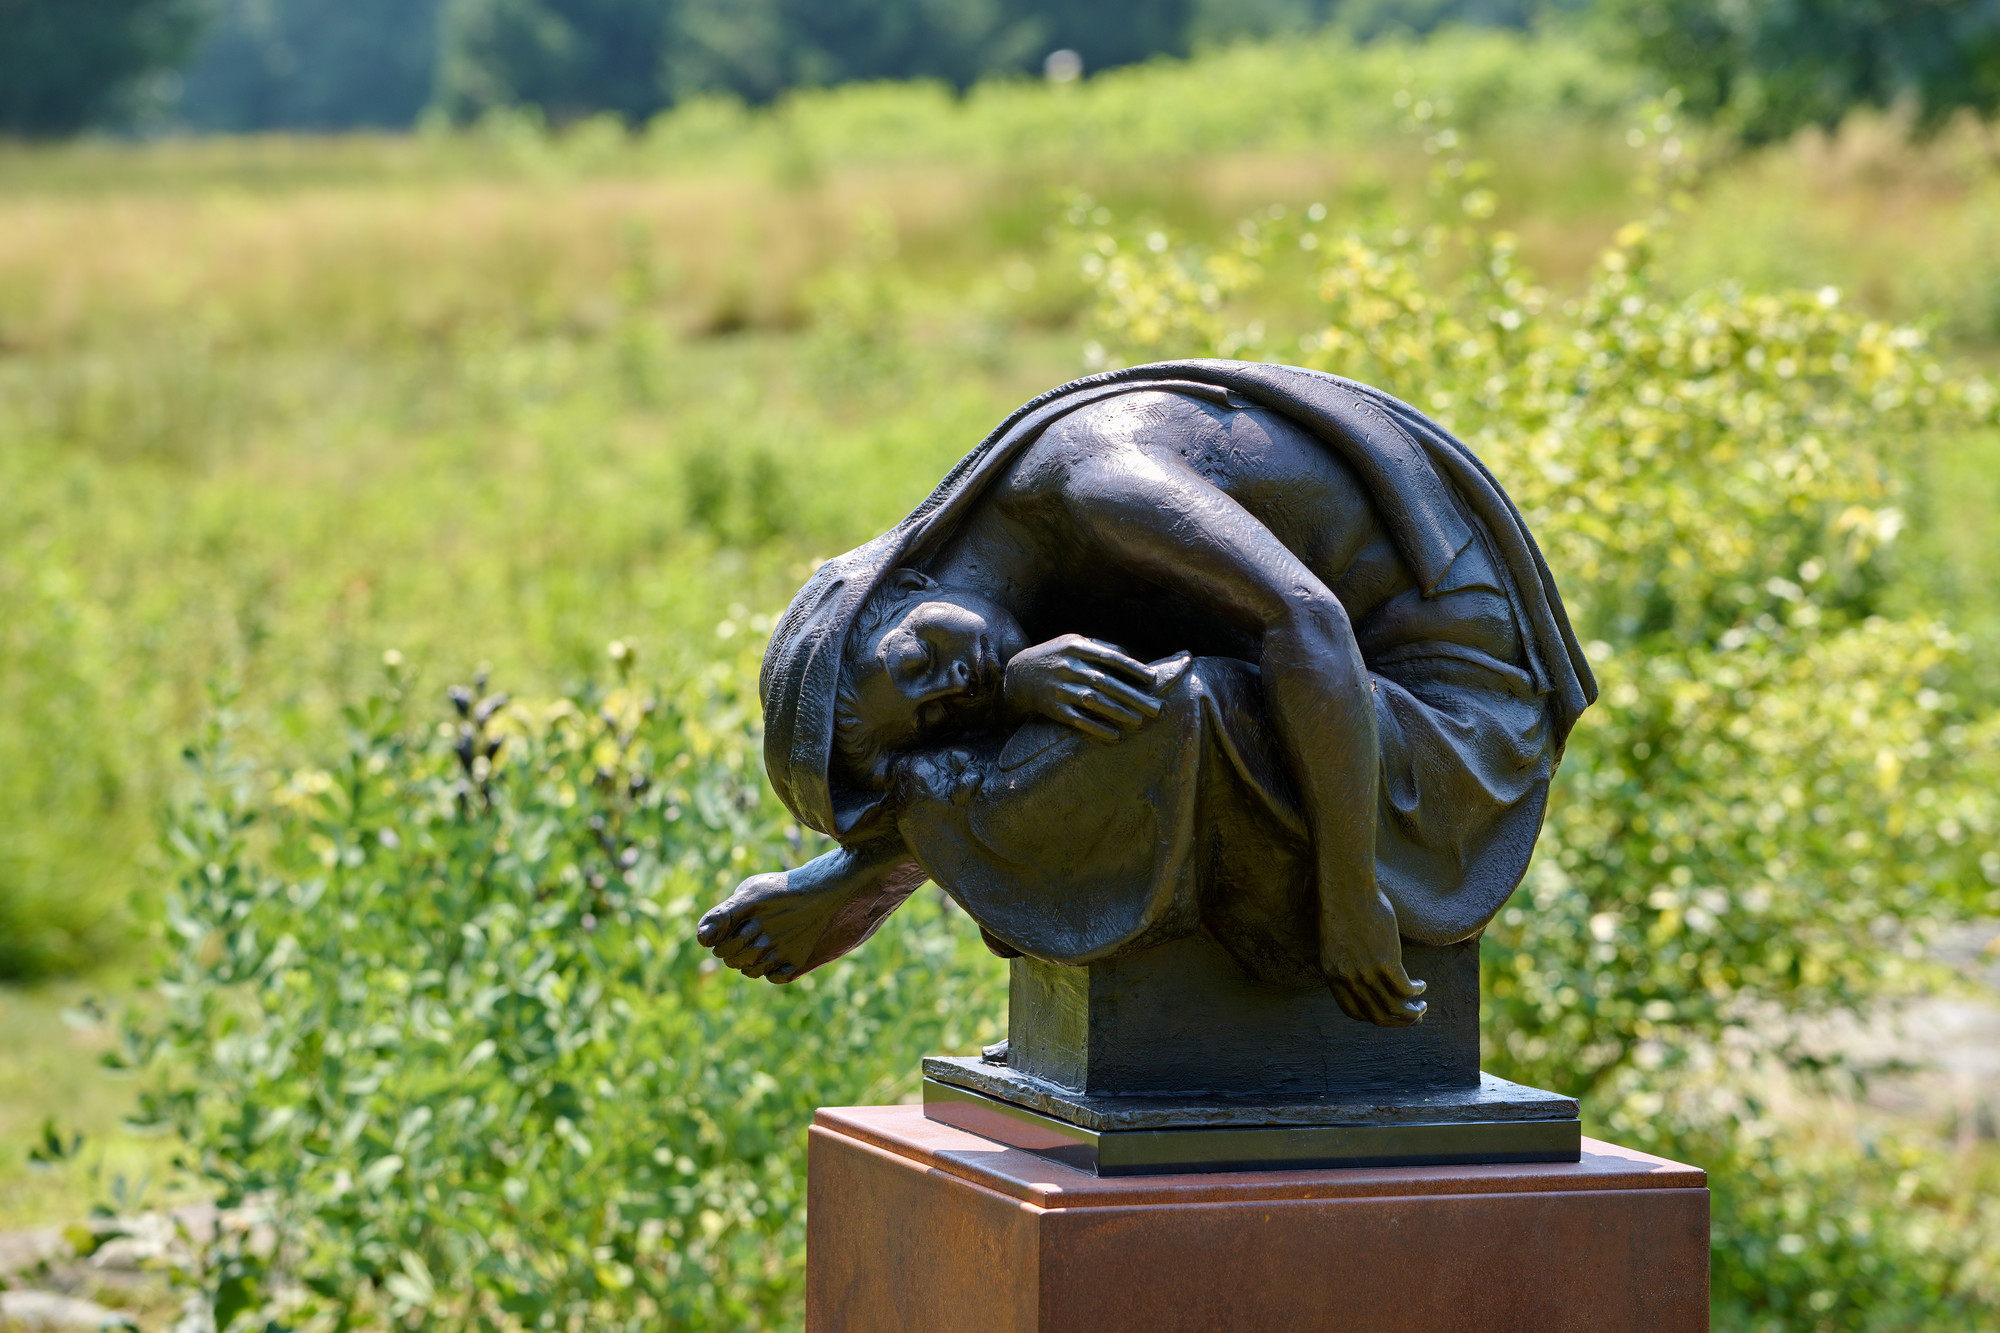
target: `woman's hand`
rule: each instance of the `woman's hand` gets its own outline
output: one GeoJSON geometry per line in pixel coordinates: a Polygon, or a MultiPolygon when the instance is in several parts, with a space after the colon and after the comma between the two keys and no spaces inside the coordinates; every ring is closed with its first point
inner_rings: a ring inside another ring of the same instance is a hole
{"type": "Polygon", "coordinates": [[[1116,741],[1122,735],[1136,730],[1161,712],[1161,701],[1154,692],[1157,681],[1151,669],[1111,645],[1072,633],[1020,651],[1010,659],[1004,671],[1003,692],[1007,705],[1018,714],[1040,714],[1105,742],[1116,741]]]}
{"type": "Polygon", "coordinates": [[[1343,899],[1330,901],[1322,894],[1320,933],[1321,969],[1339,1006],[1349,1017],[1387,1027],[1408,1026],[1423,1020],[1428,1004],[1419,998],[1427,988],[1426,982],[1409,978],[1403,964],[1397,919],[1393,905],[1378,887],[1370,884],[1366,901],[1351,903],[1343,899]]]}

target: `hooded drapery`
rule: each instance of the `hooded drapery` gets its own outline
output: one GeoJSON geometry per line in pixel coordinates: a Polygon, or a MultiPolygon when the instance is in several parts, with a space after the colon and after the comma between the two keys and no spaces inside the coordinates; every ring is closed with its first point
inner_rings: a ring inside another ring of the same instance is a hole
{"type": "MultiPolygon", "coordinates": [[[[1597,690],[1546,565],[1515,506],[1470,449],[1417,410],[1369,386],[1302,368],[1215,360],[1190,360],[1135,367],[1082,379],[1043,394],[1016,411],[958,463],[924,502],[890,532],[819,567],[776,625],[761,672],[767,773],[781,798],[802,823],[847,842],[882,831],[888,797],[831,778],[835,699],[850,627],[869,596],[891,570],[922,563],[977,505],[986,490],[1052,422],[1081,408],[1121,394],[1158,390],[1264,408],[1291,421],[1340,457],[1355,472],[1424,596],[1434,596],[1463,550],[1483,538],[1524,639],[1524,662],[1517,666],[1404,648],[1363,658],[1376,678],[1384,753],[1381,870],[1406,936],[1432,943],[1461,938],[1481,928],[1519,881],[1539,827],[1548,780],[1572,725],[1597,690]],[[1507,744],[1489,744],[1497,727],[1507,744]]],[[[1244,697],[1219,658],[1187,674],[1189,694],[1212,702],[1175,713],[1208,732],[1180,743],[1217,759],[1255,808],[1266,812],[1272,844],[1301,836],[1282,781],[1270,781],[1228,720],[1256,729],[1241,707],[1217,710],[1212,699],[1244,697]]],[[[1081,961],[1156,935],[1169,919],[1217,911],[1196,888],[1164,889],[1158,866],[1137,897],[1153,905],[1122,925],[1087,923],[1061,944],[1017,939],[977,905],[1002,890],[998,879],[983,890],[942,880],[994,936],[1050,961],[1081,961]]],[[[1022,865],[973,833],[995,871],[1018,883],[1022,865]]],[[[904,821],[905,838],[955,840],[921,817],[904,821]]],[[[974,846],[930,857],[912,846],[927,868],[978,853],[974,846]]],[[[1185,855],[1229,859],[1228,851],[1188,845],[1185,855]]],[[[1051,896],[1077,891],[1078,885],[1050,881],[1051,896]]],[[[1194,794],[1169,795],[1192,815],[1194,794]]],[[[987,787],[1022,789],[1017,776],[987,787]]]]}

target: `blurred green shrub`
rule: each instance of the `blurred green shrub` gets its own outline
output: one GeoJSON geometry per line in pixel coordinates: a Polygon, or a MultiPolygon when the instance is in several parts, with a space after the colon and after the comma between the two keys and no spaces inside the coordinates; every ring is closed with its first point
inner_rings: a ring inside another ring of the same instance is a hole
{"type": "Polygon", "coordinates": [[[1363,144],[1394,126],[1393,92],[1411,83],[1454,98],[1460,123],[1470,128],[1505,122],[1599,125],[1622,114],[1642,92],[1644,76],[1572,37],[1452,28],[1421,43],[1391,39],[1362,45],[1334,32],[1279,43],[1228,47],[1188,61],[1156,60],[1063,86],[1007,78],[981,82],[957,98],[943,82],[874,83],[793,90],[765,114],[751,114],[728,98],[696,98],[655,118],[644,133],[647,151],[676,166],[754,153],[775,162],[794,154],[823,167],[924,160],[982,164],[1174,158],[1227,150],[1304,151],[1336,143],[1363,144]]]}
{"type": "Polygon", "coordinates": [[[456,688],[451,711],[417,706],[401,670],[347,712],[345,745],[318,766],[271,774],[232,750],[225,718],[191,757],[198,783],[169,832],[180,866],[165,918],[173,956],[160,979],[161,1015],[129,1031],[125,1059],[149,1069],[144,1114],[182,1137],[196,1173],[227,1207],[249,1202],[269,1212],[270,1232],[226,1230],[182,1276],[208,1293],[220,1329],[379,1326],[497,1329],[748,1328],[796,1324],[803,1253],[802,1140],[815,1105],[894,1099],[926,1050],[965,1049],[997,1035],[1002,970],[935,894],[922,894],[870,945],[866,967],[834,968],[789,988],[743,985],[692,943],[692,916],[754,865],[793,864],[815,852],[767,795],[753,729],[754,697],[736,689],[753,658],[719,664],[662,694],[636,683],[621,645],[615,682],[532,703],[456,688]]]}
{"type": "MultiPolygon", "coordinates": [[[[1578,299],[1559,302],[1520,268],[1513,237],[1488,225],[1496,200],[1435,118],[1421,127],[1437,157],[1438,220],[1389,219],[1375,232],[1345,231],[1277,211],[1244,222],[1230,247],[1178,244],[1160,230],[1084,227],[1080,263],[1098,291],[1092,358],[1101,366],[1185,355],[1278,355],[1384,387],[1442,419],[1474,447],[1519,503],[1557,573],[1604,690],[1573,736],[1536,863],[1486,940],[1487,1067],[1504,1076],[1581,1095],[1593,1124],[1628,1145],[1689,1157],[1713,1171],[1717,1312],[1747,1327],[1964,1328],[2000,1316],[2000,1207],[1935,1151],[1807,1143],[1770,1110],[1788,1078],[1823,1091],[1863,1076],[1826,1037],[1836,1016],[1865,1015],[1932,980],[1924,944],[1942,923],[2000,911],[2000,716],[1958,692],[1966,648],[1894,563],[1912,452],[1928,434],[1992,420],[1996,395],[1984,382],[1950,382],[1917,333],[1849,313],[1834,290],[1761,295],[1723,287],[1672,296],[1655,276],[1670,214],[1622,230],[1578,299]],[[1321,318],[1280,333],[1253,320],[1301,252],[1311,257],[1321,318]]],[[[1656,185],[1689,185],[1681,141],[1667,139],[1656,185]]]]}
{"type": "Polygon", "coordinates": [[[82,970],[131,944],[132,932],[116,915],[133,881],[130,850],[148,839],[146,812],[133,798],[135,761],[147,742],[141,722],[113,725],[102,704],[125,683],[116,667],[116,626],[34,527],[24,525],[0,551],[0,801],[8,813],[0,819],[0,979],[82,970]]]}

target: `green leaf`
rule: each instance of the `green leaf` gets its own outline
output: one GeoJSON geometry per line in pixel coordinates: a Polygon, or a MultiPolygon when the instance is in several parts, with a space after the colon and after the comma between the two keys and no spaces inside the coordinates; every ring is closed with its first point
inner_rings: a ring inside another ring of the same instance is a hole
{"type": "Polygon", "coordinates": [[[383,1285],[396,1300],[404,1305],[420,1309],[428,1308],[435,1301],[435,1285],[428,1267],[421,1257],[412,1252],[404,1251],[400,1257],[402,1272],[389,1274],[383,1285]]]}
{"type": "Polygon", "coordinates": [[[384,1191],[403,1169],[405,1164],[403,1157],[396,1154],[388,1154],[370,1163],[361,1173],[360,1182],[369,1192],[378,1194],[384,1191]]]}

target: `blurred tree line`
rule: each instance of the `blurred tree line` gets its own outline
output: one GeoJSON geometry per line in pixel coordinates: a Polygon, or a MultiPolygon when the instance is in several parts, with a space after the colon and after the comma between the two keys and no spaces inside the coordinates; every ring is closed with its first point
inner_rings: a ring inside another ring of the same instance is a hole
{"type": "Polygon", "coordinates": [[[1852,105],[1909,105],[1929,124],[1964,106],[1990,113],[2000,101],[2000,0],[0,0],[0,132],[51,136],[95,125],[149,123],[206,131],[325,130],[408,127],[427,111],[463,121],[498,107],[534,107],[556,122],[607,112],[637,123],[691,94],[719,92],[766,102],[790,87],[869,79],[939,78],[962,88],[992,74],[1033,73],[1052,50],[1074,49],[1090,71],[1240,38],[1269,37],[1335,25],[1362,39],[1456,23],[1523,28],[1549,22],[1587,25],[1613,54],[1639,60],[1681,89],[1692,109],[1725,119],[1753,140],[1835,121],[1852,105]]]}
{"type": "MultiPolygon", "coordinates": [[[[994,73],[1035,71],[1053,49],[1076,49],[1092,70],[1187,50],[1203,0],[0,0],[0,132],[47,136],[139,118],[211,132],[408,127],[428,109],[463,119],[496,107],[535,107],[555,121],[608,112],[639,122],[690,94],[716,91],[765,102],[789,87],[869,79],[936,78],[963,87],[994,73]]],[[[1318,21],[1317,0],[1296,0],[1302,21],[1318,21]]]]}
{"type": "Polygon", "coordinates": [[[1725,116],[1752,140],[1780,137],[1805,124],[1832,125],[1849,107],[1908,105],[1931,125],[1963,107],[1990,114],[2000,102],[2000,0],[1640,0],[1604,0],[1600,13],[1626,51],[1674,82],[1696,112],[1725,116]]]}

